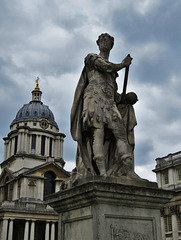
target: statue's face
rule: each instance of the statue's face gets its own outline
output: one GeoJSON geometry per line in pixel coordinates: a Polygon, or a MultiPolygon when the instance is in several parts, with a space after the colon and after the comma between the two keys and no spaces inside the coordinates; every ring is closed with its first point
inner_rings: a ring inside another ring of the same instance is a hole
{"type": "Polygon", "coordinates": [[[111,37],[107,34],[104,35],[103,34],[99,40],[99,44],[98,42],[99,48],[102,52],[103,51],[110,51],[112,49],[113,43],[111,37]]]}

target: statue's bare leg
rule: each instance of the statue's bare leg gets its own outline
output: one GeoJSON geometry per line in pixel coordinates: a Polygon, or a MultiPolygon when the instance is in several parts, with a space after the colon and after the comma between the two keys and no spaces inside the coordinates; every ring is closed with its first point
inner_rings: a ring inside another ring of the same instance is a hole
{"type": "Polygon", "coordinates": [[[94,129],[93,136],[93,153],[94,157],[93,158],[96,163],[97,166],[100,173],[100,175],[106,175],[105,157],[104,154],[104,148],[103,144],[104,140],[104,129],[102,128],[98,129],[94,129]]]}

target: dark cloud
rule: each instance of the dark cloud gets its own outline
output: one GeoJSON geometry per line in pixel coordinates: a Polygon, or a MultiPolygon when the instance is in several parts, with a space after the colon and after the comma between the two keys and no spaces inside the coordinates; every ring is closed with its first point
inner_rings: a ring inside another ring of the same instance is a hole
{"type": "MultiPolygon", "coordinates": [[[[70,111],[74,93],[84,62],[84,57],[91,52],[99,53],[95,42],[99,34],[106,31],[115,37],[115,45],[111,54],[111,61],[119,62],[130,52],[134,59],[130,70],[128,88],[137,93],[140,100],[135,107],[138,122],[138,126],[135,128],[136,138],[135,160],[137,169],[140,174],[153,180],[155,176],[151,171],[155,165],[154,159],[175,151],[179,151],[181,147],[180,138],[181,113],[180,108],[181,103],[180,82],[181,77],[180,58],[181,47],[180,43],[181,35],[179,23],[181,6],[179,1],[164,0],[142,1],[126,0],[120,1],[116,0],[108,1],[69,1],[63,2],[55,0],[42,0],[38,1],[16,0],[12,2],[2,0],[0,4],[0,29],[1,33],[0,44],[0,109],[1,115],[0,122],[1,126],[0,133],[1,138],[7,135],[10,124],[20,107],[31,100],[31,92],[34,88],[36,76],[40,76],[40,87],[43,92],[42,100],[53,112],[61,132],[64,132],[67,136],[64,143],[64,158],[68,163],[69,167],[74,165],[76,146],[70,135],[70,111]]],[[[124,73],[123,70],[118,80],[121,92],[124,73]]],[[[3,160],[3,141],[0,140],[0,156],[3,160]]]]}

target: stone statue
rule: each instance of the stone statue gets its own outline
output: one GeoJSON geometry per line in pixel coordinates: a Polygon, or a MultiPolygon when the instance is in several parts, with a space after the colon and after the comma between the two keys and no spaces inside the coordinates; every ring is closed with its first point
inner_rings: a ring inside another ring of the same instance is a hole
{"type": "Polygon", "coordinates": [[[98,55],[92,53],[87,55],[85,59],[85,65],[79,80],[75,93],[73,105],[71,111],[71,133],[74,140],[78,142],[76,161],[76,167],[71,174],[77,177],[81,177],[98,175],[105,176],[113,176],[117,177],[122,176],[126,176],[132,178],[137,176],[134,172],[134,133],[133,129],[136,124],[136,120],[133,107],[132,105],[137,101],[137,96],[133,93],[129,93],[125,95],[123,101],[123,94],[118,94],[116,79],[118,76],[118,71],[130,65],[132,61],[130,54],[126,56],[121,63],[117,64],[109,62],[109,55],[114,43],[114,38],[106,33],[100,35],[97,42],[100,52],[98,55]]]}

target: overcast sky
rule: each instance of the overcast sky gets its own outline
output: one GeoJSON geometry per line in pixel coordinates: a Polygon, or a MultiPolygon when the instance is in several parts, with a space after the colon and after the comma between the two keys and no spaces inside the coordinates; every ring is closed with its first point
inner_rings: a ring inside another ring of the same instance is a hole
{"type": "MultiPolygon", "coordinates": [[[[74,93],[84,62],[84,57],[89,53],[99,53],[95,42],[100,34],[106,32],[115,37],[115,43],[110,56],[110,62],[119,63],[129,52],[133,58],[129,74],[128,91],[133,91],[137,93],[139,100],[135,106],[135,110],[138,124],[135,129],[136,144],[135,155],[136,172],[142,177],[155,181],[155,175],[152,171],[155,167],[155,158],[164,156],[181,150],[181,89],[180,85],[181,77],[181,32],[180,23],[181,1],[176,0],[80,0],[0,0],[0,140],[0,161],[3,161],[3,137],[7,136],[9,127],[17,112],[23,105],[31,100],[31,92],[34,88],[36,77],[40,77],[39,87],[43,93],[42,100],[44,104],[48,105],[53,112],[60,131],[66,134],[64,145],[64,158],[67,170],[71,170],[74,166],[75,160],[76,144],[70,136],[70,111],[74,93]]],[[[121,71],[117,80],[121,93],[123,83],[124,71],[121,71]]]]}

